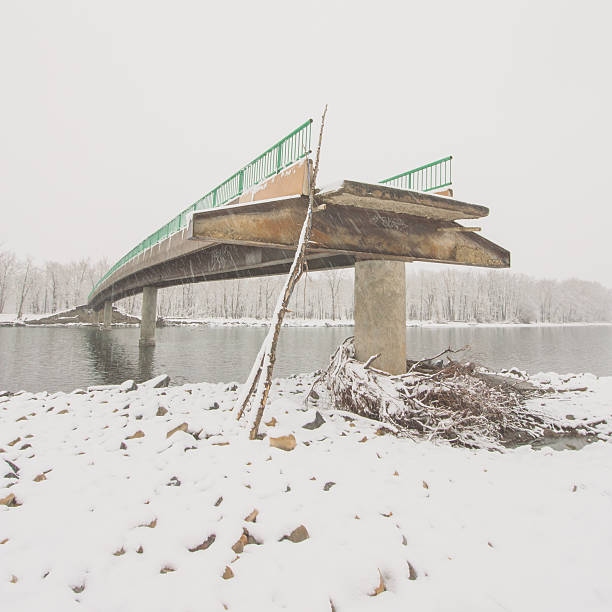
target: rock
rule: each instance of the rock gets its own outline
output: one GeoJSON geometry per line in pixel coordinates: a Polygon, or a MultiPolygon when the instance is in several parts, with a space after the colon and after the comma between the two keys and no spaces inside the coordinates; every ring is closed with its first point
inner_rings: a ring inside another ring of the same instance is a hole
{"type": "Polygon", "coordinates": [[[244,534],[247,538],[247,544],[250,545],[259,545],[262,543],[261,542],[257,540],[245,529],[243,531],[244,534]]]}
{"type": "Polygon", "coordinates": [[[35,482],[40,482],[47,479],[44,473],[42,473],[38,475],[32,480],[35,482]]]}
{"type": "Polygon", "coordinates": [[[166,374],[162,374],[141,384],[142,387],[151,388],[161,388],[168,387],[170,381],[170,377],[166,374]]]}
{"type": "Polygon", "coordinates": [[[188,428],[188,423],[185,422],[180,425],[174,428],[167,433],[166,437],[169,438],[174,434],[179,431],[187,432],[188,428]]]}
{"type": "Polygon", "coordinates": [[[167,486],[181,486],[181,482],[176,476],[172,476],[167,484],[167,486]]]}
{"type": "Polygon", "coordinates": [[[168,412],[168,410],[164,407],[160,406],[157,411],[156,414],[156,416],[163,416],[167,414],[168,412]]]}
{"type": "Polygon", "coordinates": [[[10,493],[6,497],[2,498],[0,498],[0,505],[5,505],[11,507],[16,506],[17,504],[16,499],[14,494],[10,493]]]}
{"type": "Polygon", "coordinates": [[[336,483],[332,481],[328,481],[324,486],[324,491],[327,491],[331,489],[336,483]]]}
{"type": "Polygon", "coordinates": [[[295,449],[296,445],[296,440],[293,434],[288,434],[290,435],[269,438],[269,443],[271,447],[278,448],[285,451],[291,451],[295,449]]]}
{"type": "Polygon", "coordinates": [[[125,554],[125,550],[122,546],[121,548],[113,553],[114,556],[121,556],[125,554]]]}
{"type": "Polygon", "coordinates": [[[223,499],[222,495],[221,497],[218,498],[214,505],[216,507],[217,507],[222,503],[223,499]]]}
{"type": "Polygon", "coordinates": [[[235,554],[241,554],[243,551],[248,542],[247,535],[243,533],[233,546],[231,547],[235,554]]]}
{"type": "Polygon", "coordinates": [[[137,385],[134,380],[129,379],[125,381],[119,386],[119,390],[122,392],[128,392],[133,391],[137,389],[137,385]]]}
{"type": "Polygon", "coordinates": [[[218,402],[215,401],[210,407],[209,410],[218,410],[220,407],[218,403],[218,402]]]}
{"type": "Polygon", "coordinates": [[[415,580],[419,577],[413,565],[408,561],[407,562],[409,569],[409,580],[415,580]]]}
{"type": "Polygon", "coordinates": [[[216,534],[211,534],[206,540],[199,545],[193,548],[191,548],[187,549],[191,552],[195,552],[205,550],[211,546],[214,542],[216,538],[216,534]]]}
{"type": "Polygon", "coordinates": [[[423,488],[428,489],[429,489],[429,486],[427,482],[423,480],[422,483],[423,488]]]}
{"type": "Polygon", "coordinates": [[[12,393],[7,390],[4,390],[0,391],[0,397],[7,397],[11,395],[11,394],[12,393]]]}
{"type": "Polygon", "coordinates": [[[223,572],[222,578],[226,580],[234,577],[234,573],[233,572],[229,566],[226,566],[225,569],[224,574],[223,572]]]}
{"type": "Polygon", "coordinates": [[[264,423],[266,426],[270,427],[274,427],[277,423],[278,422],[275,417],[272,417],[269,421],[264,423]]]}
{"type": "Polygon", "coordinates": [[[8,443],[8,446],[13,446],[19,442],[20,440],[21,442],[21,437],[19,437],[8,443]]]}
{"type": "Polygon", "coordinates": [[[303,424],[303,428],[310,430],[313,430],[318,428],[326,422],[324,418],[322,416],[319,411],[316,411],[315,417],[314,421],[311,422],[304,425],[303,424]]]}
{"type": "Polygon", "coordinates": [[[106,391],[119,390],[120,386],[121,385],[110,384],[112,385],[96,385],[88,386],[87,388],[87,392],[97,392],[106,391]]]}
{"type": "Polygon", "coordinates": [[[246,522],[251,522],[255,523],[257,517],[259,513],[257,509],[254,509],[248,516],[244,518],[245,523],[246,522]]]}
{"type": "Polygon", "coordinates": [[[0,541],[0,545],[2,545],[6,544],[9,540],[9,538],[4,538],[4,539],[0,541]]]}
{"type": "Polygon", "coordinates": [[[9,460],[4,459],[6,460],[5,461],[9,466],[16,476],[20,470],[20,469],[16,464],[9,460]]]}
{"type": "Polygon", "coordinates": [[[160,570],[160,574],[164,574],[175,571],[175,569],[169,566],[165,566],[160,570]]]}
{"type": "Polygon", "coordinates": [[[385,591],[386,591],[386,587],[381,573],[379,569],[379,574],[380,578],[379,585],[375,588],[374,592],[370,593],[370,596],[376,596],[380,594],[385,591]]]}
{"type": "Polygon", "coordinates": [[[68,412],[67,408],[62,410],[57,413],[58,414],[62,415],[63,414],[67,414],[68,412]]]}
{"type": "Polygon", "coordinates": [[[144,433],[142,430],[138,430],[133,434],[132,435],[125,438],[127,440],[142,438],[146,435],[144,433]]]}
{"type": "Polygon", "coordinates": [[[357,442],[363,443],[366,442],[368,438],[366,437],[368,436],[362,436],[364,437],[357,442]]]}
{"type": "Polygon", "coordinates": [[[28,448],[32,448],[32,445],[28,443],[22,445],[19,450],[26,450],[28,448]]]}
{"type": "Polygon", "coordinates": [[[88,393],[83,389],[77,388],[71,393],[74,394],[78,394],[80,395],[88,393]]]}
{"type": "Polygon", "coordinates": [[[376,436],[382,436],[388,434],[392,434],[393,432],[392,430],[386,427],[382,426],[375,431],[376,436]]]}
{"type": "Polygon", "coordinates": [[[16,422],[18,422],[22,421],[27,420],[27,416],[23,416],[21,417],[17,419],[16,418],[16,422]]]}
{"type": "Polygon", "coordinates": [[[124,441],[120,445],[120,450],[127,450],[127,446],[124,441]]]}
{"type": "Polygon", "coordinates": [[[296,528],[287,536],[283,536],[280,541],[288,540],[294,543],[299,543],[310,538],[309,533],[304,525],[301,525],[296,528]]]}

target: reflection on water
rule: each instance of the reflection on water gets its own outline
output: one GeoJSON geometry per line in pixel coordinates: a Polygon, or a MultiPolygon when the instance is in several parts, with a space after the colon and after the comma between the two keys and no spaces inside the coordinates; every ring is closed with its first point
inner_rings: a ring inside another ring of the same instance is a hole
{"type": "MultiPolygon", "coordinates": [[[[215,382],[244,381],[266,333],[265,328],[227,327],[173,327],[157,329],[157,346],[138,348],[139,330],[135,328],[117,328],[107,332],[94,327],[5,327],[0,329],[0,389],[39,391],[71,390],[95,384],[114,384],[130,378],[140,382],[162,373],[169,374],[174,384],[203,381],[215,382]]],[[[600,375],[612,375],[612,326],[591,326],[587,327],[407,328],[408,358],[418,358],[435,355],[447,347],[472,346],[466,357],[497,369],[515,366],[528,371],[591,372],[600,375]]],[[[315,370],[326,365],[330,355],[342,340],[353,333],[352,327],[338,328],[284,328],[280,338],[275,377],[315,370]]]]}

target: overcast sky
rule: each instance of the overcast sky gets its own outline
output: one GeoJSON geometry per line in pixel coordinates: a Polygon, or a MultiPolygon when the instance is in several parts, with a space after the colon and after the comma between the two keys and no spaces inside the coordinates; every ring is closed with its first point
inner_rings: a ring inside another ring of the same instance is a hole
{"type": "Polygon", "coordinates": [[[448,1],[252,2],[18,1],[0,0],[0,208],[0,246],[40,261],[106,257],[113,263],[136,243],[309,117],[317,121],[325,103],[330,103],[319,184],[346,178],[377,180],[452,153],[455,197],[490,207],[490,217],[482,221],[483,235],[512,251],[512,269],[540,277],[591,279],[612,287],[611,243],[612,199],[610,194],[612,85],[609,1],[448,1]]]}

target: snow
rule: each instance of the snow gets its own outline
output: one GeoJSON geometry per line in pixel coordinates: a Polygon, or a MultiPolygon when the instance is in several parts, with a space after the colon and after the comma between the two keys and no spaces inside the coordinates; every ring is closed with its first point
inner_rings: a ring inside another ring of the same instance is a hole
{"type": "MultiPolygon", "coordinates": [[[[376,434],[380,423],[335,411],[320,410],[326,423],[311,431],[302,426],[315,420],[316,412],[303,406],[303,398],[314,376],[304,375],[274,382],[269,405],[262,423],[263,440],[248,441],[252,412],[237,423],[233,409],[242,386],[204,383],[164,388],[127,384],[70,393],[22,393],[0,398],[0,476],[13,471],[3,458],[17,465],[19,478],[0,478],[0,500],[12,492],[20,506],[0,506],[0,605],[5,610],[112,611],[255,610],[330,611],[332,601],[336,611],[477,610],[609,610],[612,606],[609,560],[612,549],[612,443],[599,441],[577,451],[523,448],[493,454],[376,434]],[[298,440],[295,451],[271,448],[267,438],[290,434],[298,440]],[[303,524],[310,538],[298,543],[281,539],[303,524]],[[259,544],[246,544],[242,553],[231,550],[245,529],[259,544]],[[214,535],[214,541],[204,550],[190,552],[214,535]],[[372,597],[382,578],[386,591],[372,597]],[[256,523],[244,520],[256,509],[256,523]],[[228,566],[234,577],[221,578],[228,566]]],[[[612,413],[612,379],[587,376],[571,380],[588,386],[588,392],[568,392],[535,400],[549,410],[578,419],[609,418],[612,413]]],[[[541,384],[568,384],[568,377],[542,373],[541,384]]]]}
{"type": "MultiPolygon", "coordinates": [[[[201,325],[216,326],[266,327],[270,327],[270,319],[260,319],[249,317],[235,318],[237,319],[214,317],[168,317],[163,320],[168,325],[184,325],[197,326],[201,325]]],[[[344,319],[310,319],[294,318],[284,317],[282,325],[285,327],[340,327],[353,326],[355,321],[344,319]]]]}
{"type": "MultiPolygon", "coordinates": [[[[426,320],[407,320],[407,327],[440,328],[469,328],[476,327],[480,328],[517,327],[573,327],[596,326],[611,326],[612,322],[601,322],[531,323],[498,322],[482,323],[462,321],[449,321],[445,322],[426,320]]],[[[230,318],[204,317],[163,317],[166,325],[220,326],[267,327],[270,319],[261,319],[252,317],[230,318]]],[[[310,319],[285,317],[283,321],[283,327],[347,327],[354,326],[354,319],[310,319]]],[[[24,315],[22,320],[18,320],[16,314],[0,314],[0,325],[19,324],[59,314],[59,313],[40,315],[24,315]]],[[[90,323],[71,322],[66,319],[65,323],[46,324],[45,326],[92,326],[98,324],[90,323]]],[[[113,322],[113,326],[130,327],[138,324],[113,322]]],[[[115,310],[124,315],[139,318],[138,314],[132,314],[120,309],[115,310]]]]}
{"type": "MultiPolygon", "coordinates": [[[[485,323],[458,321],[450,321],[446,322],[432,321],[408,320],[407,327],[439,328],[487,328],[510,327],[514,328],[521,327],[574,327],[597,326],[611,326],[611,322],[602,322],[532,323],[495,322],[485,323]]],[[[270,324],[268,319],[260,319],[249,317],[236,318],[206,317],[167,317],[163,319],[167,325],[196,325],[225,326],[266,327],[270,324]]],[[[309,319],[284,317],[283,326],[290,327],[347,327],[354,326],[354,319],[309,319]]]]}

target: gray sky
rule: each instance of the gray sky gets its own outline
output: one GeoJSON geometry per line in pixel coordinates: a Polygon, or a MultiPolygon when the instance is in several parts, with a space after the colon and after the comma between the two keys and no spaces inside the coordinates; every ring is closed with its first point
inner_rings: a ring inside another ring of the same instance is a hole
{"type": "Polygon", "coordinates": [[[21,256],[66,261],[82,257],[118,259],[136,243],[309,117],[318,120],[325,102],[330,103],[319,184],[347,177],[377,180],[452,153],[455,197],[490,207],[490,217],[482,222],[484,235],[512,251],[513,269],[540,277],[580,277],[612,285],[609,238],[612,209],[609,174],[612,170],[610,1],[529,1],[343,2],[251,2],[0,1],[1,94],[0,99],[0,244],[21,256]]]}

